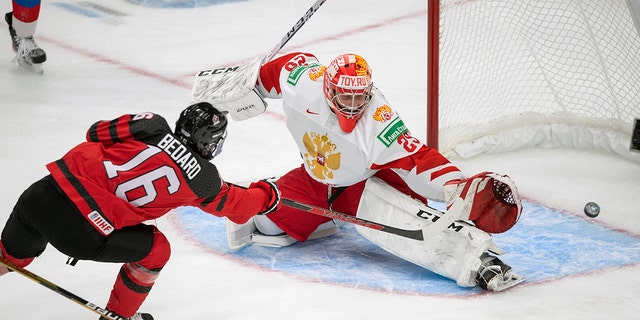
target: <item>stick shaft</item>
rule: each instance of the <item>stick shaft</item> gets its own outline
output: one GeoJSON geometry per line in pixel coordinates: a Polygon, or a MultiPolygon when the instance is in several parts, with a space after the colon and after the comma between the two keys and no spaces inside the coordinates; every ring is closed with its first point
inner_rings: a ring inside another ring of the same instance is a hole
{"type": "Polygon", "coordinates": [[[88,309],[105,318],[115,320],[127,320],[112,312],[98,306],[66,290],[43,278],[25,269],[14,264],[5,258],[0,256],[0,263],[9,269],[22,275],[46,287],[51,290],[80,305],[88,309]]]}
{"type": "Polygon", "coordinates": [[[271,60],[289,41],[298,31],[311,17],[320,7],[326,0],[317,0],[307,11],[296,23],[285,35],[281,40],[271,51],[263,60],[262,64],[263,64],[271,60]]]}
{"type": "Polygon", "coordinates": [[[410,230],[402,229],[360,218],[350,215],[319,207],[301,203],[290,199],[282,198],[282,204],[289,207],[297,209],[314,214],[330,218],[347,222],[380,231],[398,235],[417,240],[424,240],[423,236],[423,232],[421,229],[415,230],[410,230]]]}
{"type": "Polygon", "coordinates": [[[380,231],[416,240],[423,241],[428,239],[448,228],[458,229],[462,229],[464,225],[456,225],[454,222],[460,218],[461,202],[456,202],[449,210],[447,214],[434,208],[426,206],[423,208],[428,212],[430,216],[434,216],[433,223],[421,229],[409,230],[395,227],[372,221],[347,214],[303,203],[290,199],[284,198],[280,201],[285,206],[301,210],[310,213],[358,225],[380,231]]]}

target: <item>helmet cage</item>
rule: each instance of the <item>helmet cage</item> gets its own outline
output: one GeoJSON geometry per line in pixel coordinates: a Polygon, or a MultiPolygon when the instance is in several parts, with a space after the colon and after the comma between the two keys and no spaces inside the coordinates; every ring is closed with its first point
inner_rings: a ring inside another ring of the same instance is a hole
{"type": "Polygon", "coordinates": [[[349,53],[340,55],[333,60],[325,69],[323,84],[325,97],[328,104],[331,109],[337,116],[339,125],[343,131],[348,133],[353,131],[358,120],[372,99],[372,92],[373,84],[371,80],[371,71],[365,59],[358,55],[349,53]]]}
{"type": "Polygon", "coordinates": [[[220,130],[219,128],[215,128],[215,126],[206,126],[198,129],[194,132],[192,136],[197,148],[196,148],[204,158],[211,160],[216,156],[220,154],[223,145],[227,134],[226,130],[220,130]]]}
{"type": "Polygon", "coordinates": [[[372,82],[364,88],[356,88],[352,89],[338,86],[332,83],[328,83],[331,99],[330,104],[334,111],[343,115],[348,119],[358,119],[372,99],[371,89],[372,91],[372,82]]]}

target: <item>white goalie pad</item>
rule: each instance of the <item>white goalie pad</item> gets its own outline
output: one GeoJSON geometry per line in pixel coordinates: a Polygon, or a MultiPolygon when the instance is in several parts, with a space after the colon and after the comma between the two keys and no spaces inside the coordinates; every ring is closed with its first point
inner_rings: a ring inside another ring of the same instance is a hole
{"type": "Polygon", "coordinates": [[[284,247],[295,243],[297,240],[285,234],[273,236],[265,235],[259,233],[252,218],[247,223],[241,224],[237,224],[227,219],[226,220],[226,228],[227,240],[229,248],[234,251],[242,249],[242,248],[251,244],[255,244],[272,247],[284,247]]]}
{"type": "MultiPolygon", "coordinates": [[[[249,245],[253,244],[270,247],[286,247],[298,241],[287,234],[269,235],[264,234],[258,231],[255,221],[256,217],[252,217],[246,224],[235,224],[226,218],[226,230],[228,245],[231,250],[239,250],[249,245]]],[[[337,233],[339,228],[334,221],[330,221],[321,225],[309,236],[308,240],[320,239],[337,233]]],[[[257,218],[268,219],[263,216],[257,216],[257,218]]]]}
{"type": "MultiPolygon", "coordinates": [[[[377,231],[366,227],[356,226],[357,231],[363,236],[385,250],[397,256],[443,276],[455,280],[459,286],[472,287],[476,285],[477,272],[481,265],[480,255],[487,250],[499,254],[503,253],[502,249],[493,243],[491,235],[463,221],[456,221],[447,228],[423,241],[416,240],[392,234],[377,231]]],[[[432,214],[424,214],[427,210],[422,203],[398,191],[377,178],[369,178],[360,201],[357,217],[400,228],[412,230],[425,228],[440,218],[432,214]]]]}
{"type": "Polygon", "coordinates": [[[255,87],[261,65],[262,58],[259,57],[238,66],[215,68],[198,72],[196,76],[192,90],[192,102],[209,102],[220,110],[228,112],[232,119],[237,121],[247,119],[253,117],[262,113],[266,110],[267,104],[257,92],[255,87]]]}

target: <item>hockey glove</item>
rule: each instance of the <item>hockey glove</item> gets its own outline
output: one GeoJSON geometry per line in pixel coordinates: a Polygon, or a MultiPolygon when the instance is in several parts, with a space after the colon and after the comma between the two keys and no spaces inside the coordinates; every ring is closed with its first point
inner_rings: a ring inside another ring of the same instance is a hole
{"type": "Polygon", "coordinates": [[[447,208],[451,207],[455,201],[464,201],[465,212],[462,216],[474,222],[476,227],[490,233],[501,233],[506,231],[513,227],[517,222],[520,216],[522,209],[521,201],[514,183],[507,175],[501,175],[491,172],[483,172],[465,179],[459,179],[448,181],[444,186],[445,198],[447,202],[447,208]]]}
{"type": "Polygon", "coordinates": [[[269,201],[267,206],[262,211],[257,214],[260,215],[265,215],[270,213],[276,210],[280,207],[281,203],[281,194],[279,189],[277,185],[273,180],[265,179],[252,183],[250,187],[256,187],[260,188],[264,190],[268,193],[270,197],[270,201],[269,201]]]}
{"type": "Polygon", "coordinates": [[[200,71],[196,76],[192,90],[192,101],[197,102],[205,101],[210,103],[220,110],[229,112],[230,117],[237,121],[244,120],[253,117],[262,113],[267,109],[267,103],[255,88],[261,66],[262,57],[258,57],[250,61],[234,67],[223,67],[200,71]]]}

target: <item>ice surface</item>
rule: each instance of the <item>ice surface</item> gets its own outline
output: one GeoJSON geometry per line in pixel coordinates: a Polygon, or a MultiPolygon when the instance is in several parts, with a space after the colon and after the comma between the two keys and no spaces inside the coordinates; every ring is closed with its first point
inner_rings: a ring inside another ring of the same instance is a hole
{"type": "MultiPolygon", "coordinates": [[[[155,222],[172,242],[172,257],[142,308],[159,319],[466,319],[636,319],[640,311],[640,246],[640,212],[636,200],[640,190],[640,169],[638,164],[606,154],[581,150],[551,149],[454,159],[468,173],[491,170],[512,176],[527,201],[521,223],[508,233],[495,238],[508,252],[504,260],[529,279],[524,284],[500,294],[486,294],[474,289],[459,289],[453,283],[387,254],[359,238],[349,226],[343,224],[341,233],[331,238],[280,249],[250,247],[233,254],[224,245],[223,220],[180,209],[155,222]],[[595,220],[581,214],[585,202],[599,202],[602,212],[595,220]],[[188,219],[199,219],[201,230],[195,230],[188,219]]],[[[151,111],[163,114],[171,124],[189,101],[192,78],[197,71],[215,66],[228,66],[269,52],[314,1],[288,0],[208,1],[163,1],[143,0],[99,2],[61,0],[43,3],[36,38],[48,56],[43,77],[31,74],[10,63],[13,56],[6,27],[0,45],[0,155],[1,221],[5,221],[24,188],[46,174],[45,164],[56,159],[84,139],[85,130],[96,120],[114,118],[124,113],[151,111]],[[160,4],[176,4],[172,7],[152,6],[160,4]]],[[[374,70],[373,80],[403,117],[414,135],[421,138],[425,136],[426,74],[426,1],[404,0],[402,4],[381,0],[328,0],[282,51],[303,50],[315,53],[324,63],[343,52],[355,52],[365,57],[374,70]]],[[[286,131],[279,101],[270,101],[266,115],[239,122],[231,122],[224,153],[214,161],[225,179],[234,182],[279,175],[299,165],[298,152],[286,131]]],[[[96,319],[95,315],[16,273],[0,277],[0,319],[96,319]]],[[[28,269],[94,303],[104,306],[119,265],[81,261],[74,267],[66,266],[66,257],[50,247],[28,269]]],[[[4,0],[1,13],[11,11],[10,2],[4,0]]]]}

